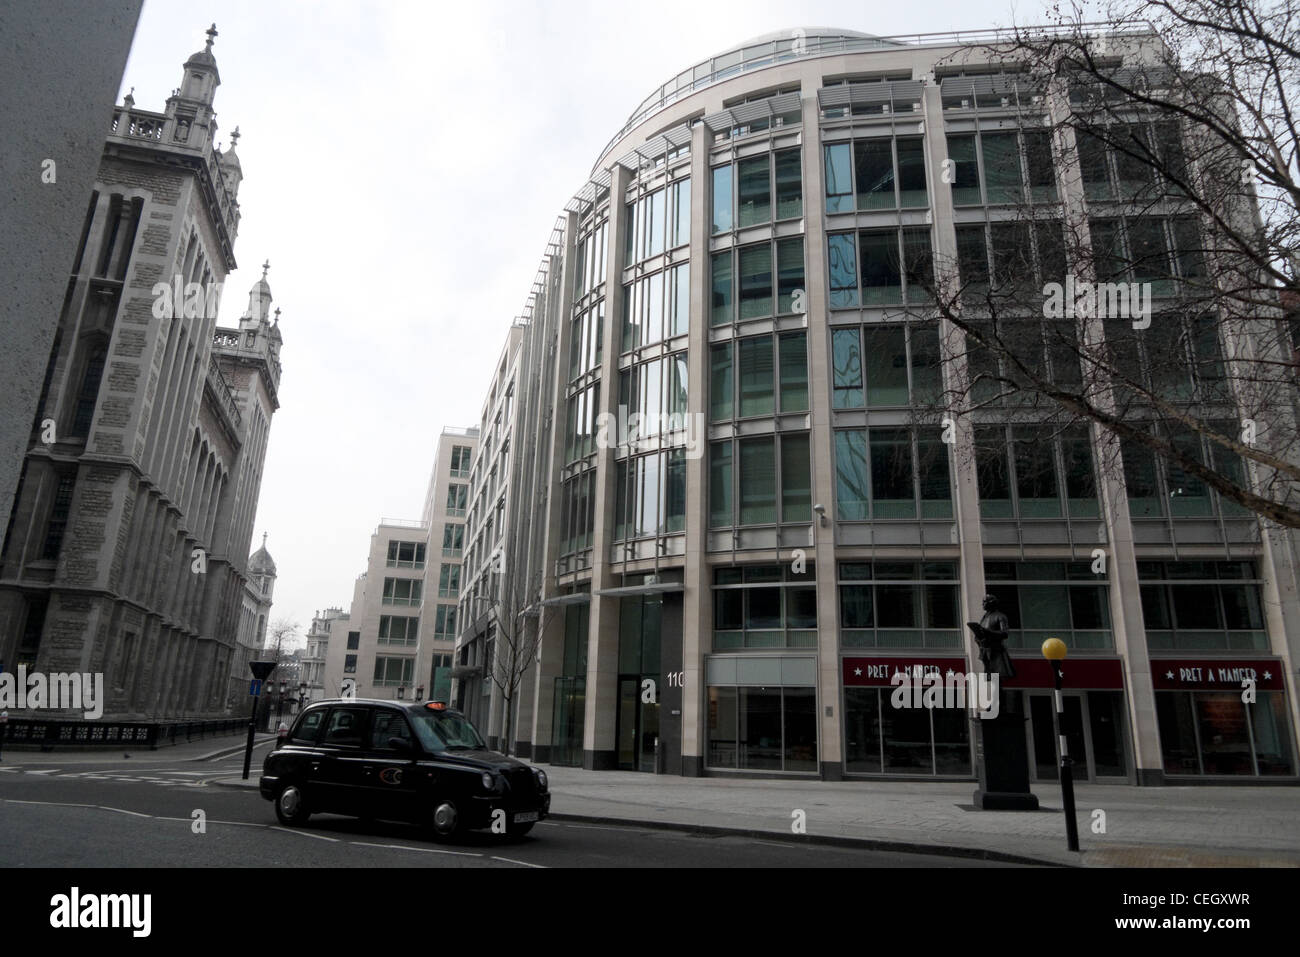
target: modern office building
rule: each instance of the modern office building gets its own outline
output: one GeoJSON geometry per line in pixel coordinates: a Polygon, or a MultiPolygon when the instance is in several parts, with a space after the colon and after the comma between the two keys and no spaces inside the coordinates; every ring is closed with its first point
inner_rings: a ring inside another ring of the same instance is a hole
{"type": "MultiPolygon", "coordinates": [[[[1032,776],[1040,781],[1058,773],[1050,672],[1038,649],[1048,635],[1068,643],[1066,729],[1081,780],[1144,783],[1296,778],[1296,670],[1300,621],[1293,541],[1127,445],[1117,467],[1104,467],[1095,451],[1109,444],[1097,426],[1044,436],[1010,404],[978,413],[979,457],[969,428],[947,441],[934,410],[936,394],[974,375],[960,329],[936,316],[919,270],[954,262],[966,281],[998,269],[1009,222],[1031,204],[1051,223],[1073,207],[1108,226],[1103,242],[1153,242],[1173,272],[1182,268],[1183,209],[1155,209],[1138,229],[1115,204],[1126,168],[1114,154],[1093,157],[1083,177],[1040,139],[1051,102],[988,56],[995,34],[894,38],[810,28],[762,37],[685,69],[649,96],[615,133],[565,212],[491,382],[474,469],[458,664],[460,701],[495,740],[505,726],[482,677],[491,665],[494,604],[468,605],[491,591],[494,555],[521,556],[528,598],[517,611],[541,633],[540,654],[511,734],[516,752],[558,764],[696,775],[972,778],[976,764],[969,712],[891,707],[891,677],[902,669],[979,671],[966,621],[979,621],[986,592],[1008,612],[1017,676],[1009,685],[1024,713],[1032,776]],[[530,469],[516,451],[525,432],[536,441],[530,469]],[[1242,701],[1241,676],[1257,678],[1257,700],[1242,701]],[[523,396],[512,417],[502,400],[523,396]]],[[[1045,270],[1055,247],[1047,230],[1018,253],[1045,270]]]]}
{"type": "MultiPolygon", "coordinates": [[[[308,660],[323,659],[323,697],[336,696],[349,687],[356,696],[402,700],[450,700],[452,660],[455,640],[468,501],[468,476],[478,441],[477,429],[448,427],[440,434],[420,521],[384,519],[373,533],[366,572],[358,578],[348,616],[338,615],[327,623],[331,641],[322,643],[319,656],[309,653],[308,660]]],[[[327,629],[319,620],[313,623],[313,633],[327,629]]]]}
{"type": "Polygon", "coordinates": [[[237,195],[244,173],[233,146],[219,150],[213,100],[220,81],[210,29],[207,45],[185,62],[180,83],[160,113],[138,109],[130,95],[114,110],[71,271],[17,493],[0,559],[0,658],[10,670],[20,665],[42,672],[104,672],[108,698],[104,717],[135,720],[225,715],[250,572],[250,543],[270,425],[279,401],[281,336],[264,267],[236,329],[216,327],[221,284],[236,266],[233,250],[240,218],[237,195]]]}

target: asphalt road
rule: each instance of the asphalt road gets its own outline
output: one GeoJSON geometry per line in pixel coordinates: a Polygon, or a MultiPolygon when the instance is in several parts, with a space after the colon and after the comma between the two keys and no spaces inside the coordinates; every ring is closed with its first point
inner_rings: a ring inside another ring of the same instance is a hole
{"type": "MultiPolygon", "coordinates": [[[[632,826],[545,821],[520,841],[474,831],[453,842],[435,843],[410,826],[316,814],[305,828],[284,828],[277,823],[271,803],[250,791],[212,786],[206,781],[240,769],[239,757],[213,762],[143,760],[128,770],[120,763],[22,764],[21,755],[10,755],[0,767],[0,867],[228,867],[233,866],[503,868],[589,867],[890,867],[990,867],[989,862],[931,855],[895,853],[741,837],[723,837],[632,826]],[[201,812],[206,830],[196,834],[197,812],[201,812]]],[[[253,775],[259,774],[260,756],[255,757],[253,775]]]]}

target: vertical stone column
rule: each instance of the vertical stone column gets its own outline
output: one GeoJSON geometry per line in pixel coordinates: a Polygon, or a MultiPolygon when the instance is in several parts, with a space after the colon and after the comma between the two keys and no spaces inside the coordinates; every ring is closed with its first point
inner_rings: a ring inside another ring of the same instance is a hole
{"type": "Polygon", "coordinates": [[[835,467],[831,404],[832,363],[828,303],[829,290],[820,112],[815,89],[808,91],[801,104],[803,189],[806,256],[807,352],[809,364],[809,415],[811,431],[813,502],[825,506],[826,523],[823,527],[815,514],[812,529],[814,538],[807,550],[816,573],[818,630],[818,729],[821,776],[828,780],[841,780],[843,771],[841,674],[838,626],[839,613],[836,579],[835,467]]]}
{"type": "MultiPolygon", "coordinates": [[[[693,778],[703,773],[707,722],[705,657],[711,648],[712,616],[711,567],[708,561],[708,508],[707,485],[708,452],[707,425],[701,432],[703,455],[686,461],[686,500],[683,610],[682,614],[681,775],[693,778]]],[[[707,388],[710,316],[709,236],[710,134],[702,122],[691,129],[690,292],[690,320],[688,332],[688,416],[707,422],[707,388]]]]}
{"type": "MultiPolygon", "coordinates": [[[[603,770],[616,766],[615,717],[617,695],[619,600],[615,597],[602,597],[598,592],[619,584],[611,560],[615,490],[615,449],[609,448],[596,451],[597,473],[594,514],[600,518],[593,530],[593,562],[584,738],[584,768],[603,770]]],[[[623,308],[622,272],[624,235],[623,198],[630,178],[627,170],[617,163],[612,169],[610,189],[611,203],[607,274],[606,318],[611,330],[602,353],[600,411],[617,415],[618,360],[620,341],[612,330],[616,330],[623,308]]],[[[566,256],[565,287],[571,290],[573,280],[566,256]]],[[[576,231],[576,217],[570,216],[570,224],[576,231]]]]}
{"type": "MultiPolygon", "coordinates": [[[[1163,775],[1150,662],[1146,648],[1132,523],[1129,510],[1119,438],[1096,422],[1088,423],[1098,461],[1099,491],[1105,538],[1109,546],[1099,543],[1106,551],[1112,632],[1116,652],[1126,664],[1125,687],[1137,784],[1161,784],[1163,775]]],[[[1096,281],[1094,265],[1079,252],[1091,246],[1087,208],[1073,127],[1064,124],[1069,112],[1067,93],[1058,83],[1048,90],[1047,101],[1053,132],[1053,155],[1058,188],[1063,201],[1066,231],[1076,242],[1067,242],[1067,269],[1080,282],[1096,281]]],[[[1083,350],[1104,350],[1105,336],[1102,320],[1095,317],[1079,319],[1079,343],[1083,350]]],[[[1095,382],[1096,370],[1083,369],[1085,382],[1100,409],[1113,413],[1117,409],[1109,383],[1095,382]]]]}

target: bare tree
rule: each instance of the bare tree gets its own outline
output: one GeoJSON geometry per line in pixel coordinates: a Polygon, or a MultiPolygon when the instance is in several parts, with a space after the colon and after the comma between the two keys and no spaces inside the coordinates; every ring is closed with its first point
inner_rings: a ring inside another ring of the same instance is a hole
{"type": "Polygon", "coordinates": [[[1059,12],[1051,29],[1018,28],[1011,42],[962,55],[944,66],[944,107],[1013,110],[1016,128],[949,138],[949,163],[936,180],[952,187],[954,203],[984,201],[989,221],[957,225],[956,256],[931,263],[919,253],[902,266],[953,330],[944,351],[965,357],[966,376],[950,380],[931,418],[950,412],[973,419],[980,478],[995,487],[1010,454],[1020,483],[1031,491],[1049,441],[1062,441],[1080,455],[1096,444],[1104,471],[1121,457],[1131,503],[1162,494],[1198,503],[1212,487],[1227,501],[1285,527],[1300,528],[1300,436],[1296,402],[1297,206],[1300,190],[1294,105],[1300,43],[1300,20],[1291,1],[1267,4],[1246,0],[1124,0],[1059,12]]]}

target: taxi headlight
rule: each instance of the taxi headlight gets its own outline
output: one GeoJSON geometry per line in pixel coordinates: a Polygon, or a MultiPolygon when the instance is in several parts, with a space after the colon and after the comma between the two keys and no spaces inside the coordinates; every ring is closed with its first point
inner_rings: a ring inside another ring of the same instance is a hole
{"type": "Polygon", "coordinates": [[[481,776],[482,783],[485,789],[490,791],[495,789],[495,779],[491,772],[484,771],[481,776]]]}
{"type": "Polygon", "coordinates": [[[538,768],[533,768],[539,787],[544,790],[547,788],[548,781],[546,773],[542,770],[538,768]]]}

